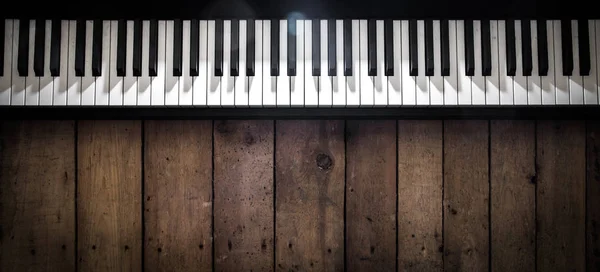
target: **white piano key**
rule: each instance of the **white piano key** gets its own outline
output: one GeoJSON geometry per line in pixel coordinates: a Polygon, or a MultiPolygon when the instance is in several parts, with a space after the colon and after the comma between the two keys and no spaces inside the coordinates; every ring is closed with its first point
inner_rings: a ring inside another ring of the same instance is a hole
{"type": "MultiPolygon", "coordinates": [[[[109,105],[110,88],[110,84],[111,50],[110,51],[111,43],[111,21],[102,21],[102,49],[101,70],[100,76],[97,76],[95,80],[96,90],[96,97],[95,101],[96,105],[103,105],[101,106],[109,105]]],[[[148,44],[148,39],[146,39],[146,44],[148,44]]],[[[56,87],[55,90],[56,93],[56,87]]]]}
{"type": "Polygon", "coordinates": [[[248,76],[248,82],[249,88],[248,95],[249,105],[252,107],[258,107],[262,106],[262,98],[263,64],[263,20],[255,20],[255,36],[254,40],[255,44],[255,57],[254,76],[248,76]]]}
{"type": "Polygon", "coordinates": [[[320,29],[321,35],[320,42],[321,64],[321,75],[319,78],[319,107],[330,107],[332,104],[333,95],[332,88],[332,82],[331,78],[328,74],[328,25],[327,27],[328,21],[326,20],[320,20],[320,29]]]}
{"type": "Polygon", "coordinates": [[[473,27],[474,55],[474,63],[475,65],[474,76],[471,77],[471,87],[472,105],[486,105],[486,98],[485,79],[482,73],[482,43],[481,36],[482,28],[480,20],[473,20],[473,27]]]}
{"type": "Polygon", "coordinates": [[[385,65],[384,54],[385,50],[384,37],[384,20],[376,20],[376,46],[377,72],[377,76],[373,76],[374,82],[374,105],[378,107],[386,107],[388,103],[388,93],[387,78],[385,75],[385,65]]]}
{"type": "Polygon", "coordinates": [[[562,104],[562,105],[570,103],[569,86],[569,81],[568,76],[563,76],[562,61],[562,52],[561,29],[561,20],[555,20],[553,25],[554,27],[554,69],[555,75],[556,97],[556,104],[562,104]]]}
{"type": "Polygon", "coordinates": [[[514,105],[513,80],[513,76],[508,76],[506,56],[507,58],[506,49],[506,21],[500,20],[498,23],[498,40],[499,64],[499,81],[500,103],[502,105],[514,105]]]}
{"type": "Polygon", "coordinates": [[[499,69],[498,42],[498,21],[494,20],[490,20],[490,38],[491,44],[490,48],[491,54],[491,72],[490,76],[485,76],[486,103],[488,105],[497,105],[500,103],[499,84],[499,69]]]}
{"type": "MultiPolygon", "coordinates": [[[[51,42],[51,36],[52,20],[45,20],[45,28],[44,51],[44,67],[43,65],[44,72],[44,76],[40,78],[40,105],[44,105],[47,106],[52,105],[53,95],[53,78],[50,73],[50,64],[51,42]]],[[[6,56],[5,59],[6,62],[6,56]]]]}
{"type": "Polygon", "coordinates": [[[13,32],[16,35],[13,35],[13,43],[12,66],[12,81],[11,92],[12,90],[11,99],[11,105],[24,105],[25,99],[25,77],[20,77],[18,71],[17,72],[18,62],[19,34],[19,28],[20,22],[16,19],[13,24],[13,32]]]}
{"type": "Polygon", "coordinates": [[[433,30],[434,68],[434,75],[429,77],[430,105],[444,105],[444,81],[441,75],[441,45],[440,20],[433,20],[433,30]]]}
{"type": "Polygon", "coordinates": [[[410,72],[409,41],[409,22],[403,19],[401,27],[402,43],[401,47],[402,53],[402,89],[403,105],[416,105],[417,101],[416,92],[416,76],[410,76],[410,72]]]}
{"type": "MultiPolygon", "coordinates": [[[[515,20],[515,38],[516,68],[516,73],[513,79],[514,105],[528,105],[527,83],[526,78],[523,74],[523,64],[522,57],[523,59],[522,46],[522,31],[521,33],[522,21],[520,20],[515,20]]],[[[528,25],[523,27],[529,27],[528,25]]]]}
{"type": "Polygon", "coordinates": [[[141,60],[142,58],[141,67],[141,75],[137,79],[138,90],[137,99],[137,105],[144,106],[151,105],[151,95],[152,91],[151,87],[151,83],[149,75],[149,42],[150,22],[145,19],[142,23],[142,47],[141,60]]]}
{"type": "Polygon", "coordinates": [[[277,89],[276,87],[277,95],[276,93],[277,105],[279,107],[286,107],[290,106],[290,77],[288,76],[288,72],[287,51],[288,43],[287,39],[288,31],[288,24],[287,20],[279,20],[279,59],[279,75],[277,79],[277,89]]]}
{"type": "Polygon", "coordinates": [[[263,23],[263,98],[262,105],[268,107],[276,105],[276,99],[277,77],[271,75],[271,50],[278,50],[275,48],[271,48],[271,20],[264,20],[263,23]]]}
{"type": "Polygon", "coordinates": [[[199,49],[198,76],[193,77],[193,106],[207,106],[207,101],[208,73],[208,21],[204,20],[199,20],[199,49]]]}
{"type": "MultiPolygon", "coordinates": [[[[114,106],[121,106],[123,103],[123,78],[118,76],[117,75],[116,62],[117,64],[118,26],[118,21],[115,20],[111,21],[110,54],[109,77],[109,105],[114,106]]],[[[164,43],[165,39],[164,32],[163,32],[162,40],[159,33],[159,43],[164,43]]],[[[160,65],[160,57],[159,59],[159,67],[160,65]]],[[[164,63],[164,57],[163,60],[164,63]]]]}
{"type": "Polygon", "coordinates": [[[538,21],[538,23],[547,23],[547,34],[548,56],[548,72],[547,76],[541,77],[542,93],[542,104],[547,105],[556,105],[556,94],[554,60],[554,25],[553,27],[554,22],[550,20],[546,21],[538,21]]]}
{"type": "Polygon", "coordinates": [[[304,90],[305,68],[304,64],[305,62],[304,52],[305,22],[304,20],[297,20],[296,23],[296,76],[290,77],[290,92],[291,90],[290,99],[291,105],[300,107],[304,106],[304,90]]]}
{"type": "Polygon", "coordinates": [[[123,79],[123,91],[124,89],[123,102],[124,105],[136,105],[138,92],[137,85],[137,78],[133,74],[133,55],[134,21],[130,20],[126,22],[126,58],[125,71],[126,73],[123,79]]]}
{"type": "Polygon", "coordinates": [[[89,20],[91,21],[86,21],[85,28],[86,26],[85,48],[84,75],[81,79],[81,105],[95,105],[95,78],[92,74],[92,58],[93,36],[93,21],[89,20]]]}
{"type": "Polygon", "coordinates": [[[158,22],[158,43],[157,68],[157,72],[156,76],[151,79],[151,105],[156,106],[165,106],[165,80],[166,68],[165,64],[166,58],[166,22],[162,20],[158,22]]]}
{"type": "Polygon", "coordinates": [[[249,42],[247,38],[247,20],[239,20],[239,60],[238,71],[239,75],[235,77],[234,89],[235,97],[235,107],[244,107],[248,106],[248,94],[249,89],[248,82],[248,78],[246,77],[247,43],[249,42]]]}
{"type": "Polygon", "coordinates": [[[13,35],[13,20],[8,20],[8,18],[5,22],[5,34],[3,38],[4,46],[4,52],[3,73],[0,77],[0,105],[10,105],[11,99],[11,80],[12,74],[11,72],[12,68],[13,52],[12,48],[13,42],[13,36],[18,36],[18,34],[13,35]]]}
{"type": "Polygon", "coordinates": [[[343,24],[343,20],[339,19],[335,21],[336,25],[336,71],[335,76],[332,77],[332,89],[333,93],[332,104],[335,107],[344,107],[346,104],[346,88],[344,72],[344,51],[343,24]]]}
{"type": "Polygon", "coordinates": [[[233,78],[231,75],[231,33],[232,35],[231,28],[232,20],[224,20],[223,25],[224,40],[223,41],[223,75],[221,79],[221,106],[230,107],[235,105],[234,82],[233,78]]]}
{"type": "Polygon", "coordinates": [[[571,42],[572,40],[573,65],[573,69],[572,76],[569,76],[570,104],[575,105],[580,105],[584,104],[584,94],[583,87],[584,85],[583,78],[580,74],[579,63],[579,43],[578,20],[571,20],[572,36],[571,42]]]}
{"type": "Polygon", "coordinates": [[[425,63],[425,28],[423,20],[417,20],[417,28],[418,64],[418,74],[416,77],[416,95],[417,105],[430,105],[429,94],[429,81],[425,71],[426,70],[425,63]]]}
{"type": "Polygon", "coordinates": [[[471,94],[471,77],[466,75],[466,67],[465,44],[466,38],[464,28],[464,20],[456,20],[457,46],[457,54],[458,64],[457,68],[458,76],[458,105],[472,105],[471,94]]]}
{"type": "Polygon", "coordinates": [[[165,105],[170,106],[178,105],[179,99],[179,83],[178,77],[174,76],[173,70],[174,36],[174,22],[175,21],[171,20],[166,21],[165,59],[164,63],[165,67],[165,105]]]}
{"type": "Polygon", "coordinates": [[[540,105],[542,97],[541,94],[541,78],[539,75],[538,47],[537,45],[538,41],[537,32],[537,20],[531,20],[530,23],[531,34],[532,58],[532,72],[531,76],[527,77],[528,103],[530,105],[540,105]]]}
{"type": "Polygon", "coordinates": [[[457,35],[456,30],[457,28],[455,20],[448,20],[449,46],[449,69],[450,67],[449,76],[444,76],[444,105],[458,105],[458,74],[457,69],[458,65],[457,54],[457,35]]]}
{"type": "Polygon", "coordinates": [[[360,27],[359,25],[360,33],[359,41],[360,43],[360,56],[359,54],[360,61],[359,65],[360,75],[359,79],[360,83],[360,107],[369,107],[373,105],[374,94],[373,85],[373,81],[372,77],[368,75],[368,24],[367,20],[360,20],[360,27]]]}
{"type": "Polygon", "coordinates": [[[318,90],[319,84],[319,77],[313,76],[312,71],[313,64],[312,63],[312,27],[313,21],[309,20],[305,20],[305,34],[304,39],[305,37],[305,50],[304,54],[305,62],[305,106],[310,107],[319,106],[319,94],[318,90]]]}
{"type": "Polygon", "coordinates": [[[589,76],[584,77],[584,96],[585,104],[598,104],[598,68],[597,66],[600,62],[600,57],[597,46],[600,45],[600,23],[595,20],[588,20],[589,29],[590,51],[591,64],[589,76]]]}
{"type": "Polygon", "coordinates": [[[29,34],[28,57],[28,75],[25,79],[25,105],[39,105],[39,77],[36,76],[33,68],[35,47],[36,20],[30,20],[29,29],[29,34]]]}
{"type": "Polygon", "coordinates": [[[68,76],[69,42],[69,21],[65,20],[60,21],[61,27],[60,55],[59,68],[59,76],[53,77],[53,105],[67,105],[67,96],[68,76]]]}
{"type": "Polygon", "coordinates": [[[220,106],[221,104],[220,97],[221,99],[220,90],[220,77],[215,76],[215,45],[216,39],[215,35],[216,27],[215,29],[216,23],[214,20],[209,20],[207,28],[208,28],[207,53],[208,58],[207,61],[207,72],[208,76],[207,81],[208,81],[207,98],[207,106],[220,106]]]}
{"type": "Polygon", "coordinates": [[[388,106],[397,106],[402,105],[402,83],[401,79],[402,75],[401,54],[401,23],[399,20],[395,20],[392,22],[393,30],[393,53],[394,67],[393,65],[394,72],[393,76],[388,76],[387,82],[388,86],[388,106]]]}
{"type": "Polygon", "coordinates": [[[182,23],[182,74],[179,78],[179,105],[192,105],[193,101],[193,90],[192,79],[190,75],[190,54],[191,26],[191,22],[188,20],[184,20],[182,23]]]}
{"type": "Polygon", "coordinates": [[[69,41],[68,62],[68,66],[67,79],[68,83],[67,92],[67,105],[81,105],[81,77],[76,76],[75,71],[76,40],[76,33],[77,25],[76,21],[72,20],[69,23],[69,41]]]}
{"type": "MultiPolygon", "coordinates": [[[[346,76],[346,107],[355,107],[360,105],[361,92],[360,85],[360,24],[359,20],[351,20],[352,32],[352,76],[346,76]]],[[[305,44],[308,48],[311,43],[307,40],[305,44]]],[[[308,27],[305,28],[308,30],[308,27]]],[[[309,64],[305,64],[308,66],[309,64]]]]}

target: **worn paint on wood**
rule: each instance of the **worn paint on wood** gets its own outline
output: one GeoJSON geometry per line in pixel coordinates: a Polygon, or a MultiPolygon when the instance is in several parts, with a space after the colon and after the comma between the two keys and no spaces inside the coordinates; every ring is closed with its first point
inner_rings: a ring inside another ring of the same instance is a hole
{"type": "Polygon", "coordinates": [[[144,170],[145,178],[144,183],[145,265],[146,271],[163,271],[167,270],[186,271],[211,271],[212,265],[211,239],[212,197],[212,121],[147,121],[144,125],[144,170]]]}
{"type": "Polygon", "coordinates": [[[142,264],[142,190],[141,121],[79,121],[78,126],[78,140],[77,144],[78,176],[77,196],[78,262],[80,271],[140,271],[142,264]]]}
{"type": "Polygon", "coordinates": [[[215,271],[273,271],[274,233],[273,229],[274,215],[273,189],[274,137],[274,121],[215,121],[214,134],[214,144],[215,152],[214,156],[215,194],[214,207],[216,215],[214,232],[215,254],[215,271]]]}
{"type": "Polygon", "coordinates": [[[0,271],[75,271],[75,160],[74,121],[59,121],[43,122],[39,121],[9,122],[0,122],[0,271]]]}
{"type": "Polygon", "coordinates": [[[535,193],[537,178],[535,170],[535,121],[491,121],[490,127],[491,133],[490,139],[491,163],[491,237],[492,271],[535,271],[535,218],[535,193]]]}
{"type": "Polygon", "coordinates": [[[344,180],[345,165],[344,150],[344,121],[320,121],[276,121],[276,128],[276,243],[276,269],[282,271],[344,271],[344,180]]]}
{"type": "Polygon", "coordinates": [[[443,183],[442,174],[443,139],[442,122],[437,120],[427,121],[413,120],[415,121],[398,121],[398,258],[398,271],[441,271],[443,267],[442,254],[443,248],[442,225],[442,187],[443,183]]]}

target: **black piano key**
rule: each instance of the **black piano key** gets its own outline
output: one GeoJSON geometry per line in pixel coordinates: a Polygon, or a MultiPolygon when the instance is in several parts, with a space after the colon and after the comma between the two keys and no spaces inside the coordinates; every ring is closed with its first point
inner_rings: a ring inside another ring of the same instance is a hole
{"type": "Polygon", "coordinates": [[[231,76],[239,76],[239,20],[235,19],[234,18],[231,22],[231,55],[230,53],[231,65],[230,70],[231,76]]]}
{"type": "Polygon", "coordinates": [[[288,65],[287,70],[288,76],[296,76],[296,68],[297,64],[296,51],[296,45],[297,39],[296,41],[297,29],[297,19],[291,19],[288,21],[287,40],[287,63],[288,65]]]}
{"type": "Polygon", "coordinates": [[[409,23],[409,75],[412,76],[417,76],[418,74],[418,51],[417,34],[418,36],[417,29],[417,21],[415,20],[410,20],[409,23]]]}
{"type": "Polygon", "coordinates": [[[183,29],[182,22],[179,18],[174,21],[174,27],[173,32],[174,30],[173,51],[173,76],[182,76],[182,60],[183,40],[182,42],[183,34],[183,29]]]}
{"type": "Polygon", "coordinates": [[[394,58],[393,53],[394,55],[393,40],[393,21],[389,19],[384,21],[384,57],[385,61],[384,65],[385,71],[384,70],[385,76],[394,76],[394,71],[393,69],[394,65],[394,58]]]}
{"type": "Polygon", "coordinates": [[[368,76],[377,76],[377,54],[376,27],[376,23],[375,19],[371,19],[367,21],[368,27],[368,39],[367,37],[368,43],[367,55],[368,71],[368,76]]]}
{"type": "Polygon", "coordinates": [[[83,20],[78,20],[76,23],[76,36],[75,59],[74,67],[75,71],[75,74],[78,78],[85,75],[84,67],[85,61],[85,53],[86,31],[86,22],[83,20]]]}
{"type": "Polygon", "coordinates": [[[449,41],[449,29],[448,20],[441,20],[440,24],[441,38],[441,72],[442,76],[449,76],[450,74],[450,61],[449,56],[450,58],[449,41]]]}
{"type": "Polygon", "coordinates": [[[578,20],[578,37],[579,59],[579,67],[581,76],[589,76],[590,72],[591,65],[590,60],[589,31],[588,22],[587,20],[578,20]]]}
{"type": "Polygon", "coordinates": [[[28,76],[29,48],[29,31],[30,29],[29,24],[29,20],[20,20],[19,33],[19,41],[17,61],[17,69],[19,76],[24,77],[28,76]]]}
{"type": "Polygon", "coordinates": [[[149,45],[149,76],[153,77],[157,76],[158,41],[158,21],[156,20],[151,20],[150,22],[149,45]]]}
{"type": "Polygon", "coordinates": [[[61,43],[61,20],[53,20],[51,30],[50,66],[50,72],[51,76],[55,77],[56,76],[60,76],[60,69],[61,47],[60,49],[61,43]]]}
{"type": "Polygon", "coordinates": [[[103,22],[100,20],[95,20],[93,24],[93,33],[92,56],[92,76],[101,76],[102,64],[102,50],[103,40],[102,42],[103,36],[103,22]]]}
{"type": "Polygon", "coordinates": [[[251,19],[250,19],[248,20],[247,21],[247,41],[246,45],[247,47],[246,54],[247,52],[246,61],[246,67],[247,71],[246,72],[247,76],[254,76],[255,74],[255,45],[256,41],[255,34],[255,21],[251,19]]]}
{"type": "Polygon", "coordinates": [[[349,19],[345,19],[343,23],[343,28],[344,34],[343,32],[344,39],[343,44],[344,42],[344,76],[352,76],[352,41],[353,43],[352,35],[352,21],[349,19]]]}
{"type": "Polygon", "coordinates": [[[215,76],[223,76],[223,63],[224,37],[223,20],[219,19],[215,21],[215,53],[214,51],[215,57],[215,76]]]}
{"type": "Polygon", "coordinates": [[[46,33],[45,20],[36,20],[35,37],[34,60],[34,70],[35,76],[39,77],[44,76],[44,61],[45,55],[44,57],[45,47],[45,37],[46,33]]]}
{"type": "Polygon", "coordinates": [[[320,48],[320,20],[316,19],[313,19],[312,22],[312,72],[312,76],[319,76],[321,75],[320,66],[320,59],[321,55],[320,48]]]}
{"type": "MultiPolygon", "coordinates": [[[[0,42],[0,76],[4,76],[4,64],[5,58],[11,57],[9,56],[5,56],[4,51],[5,47],[4,42],[0,42]]],[[[0,20],[0,37],[5,37],[5,20],[0,20]]]]}
{"type": "Polygon", "coordinates": [[[521,20],[521,34],[522,54],[523,76],[531,76],[533,67],[532,60],[531,27],[530,20],[521,20]]]}
{"type": "Polygon", "coordinates": [[[571,20],[561,20],[561,33],[562,55],[562,66],[563,72],[562,70],[564,76],[571,76],[573,69],[573,56],[572,39],[571,20]]]}
{"type": "Polygon", "coordinates": [[[328,75],[331,76],[336,76],[336,69],[337,71],[336,62],[336,20],[332,19],[328,20],[328,75]]]}
{"type": "Polygon", "coordinates": [[[271,20],[271,57],[270,62],[271,72],[271,76],[279,76],[279,55],[280,45],[279,41],[280,33],[280,29],[279,20],[271,20]]]}
{"type": "Polygon", "coordinates": [[[120,20],[117,24],[118,29],[117,30],[117,76],[125,76],[125,63],[127,51],[127,24],[124,20],[120,20]]]}
{"type": "Polygon", "coordinates": [[[132,65],[133,71],[133,76],[141,76],[142,66],[142,34],[143,29],[141,20],[135,20],[134,24],[133,49],[133,61],[132,65]]]}
{"type": "Polygon", "coordinates": [[[548,60],[548,53],[547,26],[545,20],[537,20],[537,36],[538,58],[538,62],[539,76],[547,76],[549,67],[548,60]]]}
{"type": "Polygon", "coordinates": [[[474,76],[475,67],[474,54],[474,41],[473,24],[473,20],[465,20],[464,23],[465,50],[465,65],[466,65],[465,69],[466,76],[474,76]]]}
{"type": "Polygon", "coordinates": [[[516,76],[516,54],[515,33],[514,20],[506,20],[505,31],[506,52],[507,72],[507,76],[516,76]]]}
{"type": "Polygon", "coordinates": [[[491,76],[492,65],[491,62],[491,41],[490,24],[490,20],[481,20],[481,42],[482,48],[481,52],[482,64],[482,76],[491,76]]]}
{"type": "Polygon", "coordinates": [[[433,21],[431,20],[425,20],[425,49],[424,47],[425,53],[425,75],[428,76],[433,76],[434,74],[434,47],[433,42],[434,44],[433,35],[433,21]]]}
{"type": "Polygon", "coordinates": [[[190,25],[190,76],[199,76],[199,21],[196,19],[192,19],[190,25]]]}

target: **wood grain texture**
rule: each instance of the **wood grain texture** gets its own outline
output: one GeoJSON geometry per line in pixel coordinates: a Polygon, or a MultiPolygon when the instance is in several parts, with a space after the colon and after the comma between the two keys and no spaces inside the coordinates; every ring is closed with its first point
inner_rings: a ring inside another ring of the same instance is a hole
{"type": "Polygon", "coordinates": [[[77,215],[79,271],[140,271],[142,264],[142,190],[141,121],[79,121],[78,128],[77,158],[78,162],[77,215]]]}
{"type": "Polygon", "coordinates": [[[346,133],[346,227],[347,271],[394,271],[396,267],[396,173],[396,121],[347,121],[346,133]]]}
{"type": "Polygon", "coordinates": [[[491,241],[492,271],[535,271],[535,194],[537,177],[535,170],[535,121],[491,121],[490,127],[491,133],[490,140],[491,170],[491,241]]]}
{"type": "Polygon", "coordinates": [[[276,269],[282,271],[344,271],[344,180],[345,167],[344,140],[344,121],[289,121],[276,121],[276,269]]]}
{"type": "Polygon", "coordinates": [[[215,152],[214,156],[215,194],[214,208],[216,213],[214,233],[215,253],[215,271],[273,271],[274,233],[273,229],[274,219],[273,184],[274,142],[274,121],[259,121],[215,121],[214,134],[215,139],[214,144],[215,152]]]}
{"type": "Polygon", "coordinates": [[[211,237],[212,203],[212,121],[172,121],[148,121],[144,123],[145,142],[144,147],[144,172],[145,178],[144,189],[145,259],[145,271],[211,271],[212,267],[211,237]]]}
{"type": "Polygon", "coordinates": [[[443,180],[442,176],[443,166],[443,138],[442,121],[417,121],[398,121],[398,258],[398,271],[441,271],[443,267],[442,207],[443,180]]]}
{"type": "Polygon", "coordinates": [[[581,121],[539,121],[537,131],[537,151],[538,173],[537,202],[537,263],[539,271],[584,271],[585,267],[585,175],[586,171],[585,162],[585,123],[581,121]]]}
{"type": "Polygon", "coordinates": [[[587,219],[586,226],[586,271],[600,271],[600,184],[600,122],[596,121],[588,121],[587,126],[587,171],[586,194],[587,219]]]}
{"type": "Polygon", "coordinates": [[[488,121],[473,120],[463,121],[450,121],[444,121],[444,256],[444,269],[451,271],[486,271],[488,267],[489,241],[489,196],[488,161],[488,121]]]}
{"type": "Polygon", "coordinates": [[[56,121],[46,122],[32,121],[14,122],[2,121],[0,125],[0,271],[75,271],[75,134],[73,121],[56,121]]]}

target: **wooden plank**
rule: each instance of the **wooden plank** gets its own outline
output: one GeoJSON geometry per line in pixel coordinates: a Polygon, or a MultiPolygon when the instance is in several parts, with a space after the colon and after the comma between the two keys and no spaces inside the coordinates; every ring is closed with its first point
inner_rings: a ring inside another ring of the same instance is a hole
{"type": "Polygon", "coordinates": [[[284,271],[344,271],[344,181],[345,166],[344,141],[344,121],[296,121],[286,120],[276,122],[275,168],[276,174],[276,269],[284,271]]]}
{"type": "Polygon", "coordinates": [[[347,162],[346,173],[346,242],[348,271],[392,271],[396,269],[396,162],[396,121],[348,121],[346,129],[346,158],[347,162]]]}
{"type": "Polygon", "coordinates": [[[214,134],[214,173],[215,199],[214,203],[215,217],[214,239],[215,247],[215,271],[273,271],[274,232],[273,228],[274,216],[273,197],[274,121],[215,121],[214,134]]]}
{"type": "Polygon", "coordinates": [[[7,122],[0,122],[0,271],[75,271],[75,137],[73,121],[21,121],[7,122]]]}
{"type": "Polygon", "coordinates": [[[587,217],[586,228],[586,251],[587,255],[586,262],[586,271],[600,271],[600,196],[600,169],[600,122],[596,121],[588,121],[587,126],[587,163],[586,202],[587,217]]]}
{"type": "Polygon", "coordinates": [[[141,121],[80,121],[78,125],[77,159],[78,163],[77,216],[79,271],[140,271],[142,264],[142,194],[141,121]]]}
{"type": "Polygon", "coordinates": [[[442,175],[443,167],[443,138],[442,121],[403,120],[398,122],[398,271],[439,271],[443,269],[442,205],[443,179],[442,175]]]}
{"type": "Polygon", "coordinates": [[[539,271],[584,271],[585,267],[585,176],[586,172],[585,163],[585,125],[583,121],[539,121],[537,129],[537,152],[538,174],[537,203],[537,263],[539,271]]]}
{"type": "Polygon", "coordinates": [[[535,123],[531,121],[491,121],[490,150],[491,167],[490,171],[491,193],[491,259],[492,271],[535,271],[535,185],[537,178],[535,170],[535,123]]]}
{"type": "Polygon", "coordinates": [[[463,121],[444,121],[444,269],[452,271],[488,271],[489,240],[489,215],[488,142],[488,121],[475,120],[463,121]]]}
{"type": "Polygon", "coordinates": [[[145,226],[144,257],[144,270],[153,271],[175,270],[180,271],[208,271],[212,270],[211,237],[212,201],[212,121],[180,121],[170,120],[168,121],[148,121],[144,123],[144,176],[144,222],[145,226]]]}

